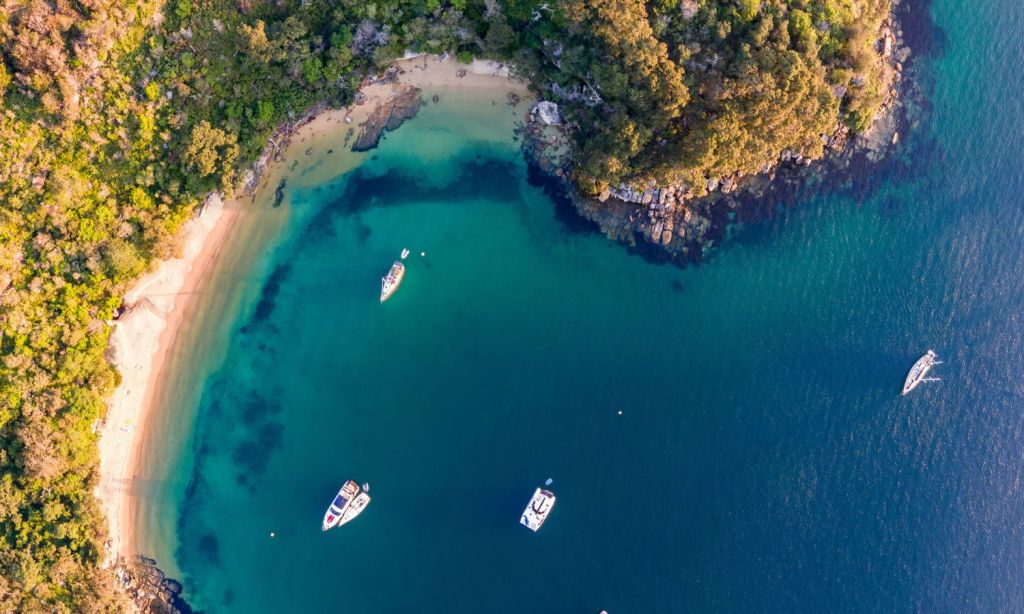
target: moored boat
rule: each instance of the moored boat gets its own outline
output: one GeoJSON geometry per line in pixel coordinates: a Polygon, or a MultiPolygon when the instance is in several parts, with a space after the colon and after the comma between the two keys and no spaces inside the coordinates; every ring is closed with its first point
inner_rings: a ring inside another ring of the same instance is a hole
{"type": "Polygon", "coordinates": [[[380,301],[382,303],[386,301],[398,288],[401,283],[405,272],[405,268],[403,263],[399,261],[395,261],[385,277],[382,278],[380,301]]]}
{"type": "Polygon", "coordinates": [[[937,360],[937,356],[932,350],[928,350],[928,352],[917,360],[912,367],[906,378],[904,386],[901,394],[906,395],[915,388],[922,382],[931,379],[926,377],[930,369],[937,364],[942,364],[937,360]]]}
{"type": "Polygon", "coordinates": [[[354,480],[348,480],[341,488],[326,512],[323,521],[322,529],[326,531],[336,526],[340,526],[352,520],[362,512],[371,500],[369,496],[354,480]]]}
{"type": "Polygon", "coordinates": [[[361,491],[344,511],[340,520],[337,526],[341,526],[349,522],[361,513],[369,503],[371,499],[369,495],[365,491],[361,491]]]}
{"type": "Polygon", "coordinates": [[[536,532],[543,525],[554,506],[556,499],[555,495],[550,491],[538,487],[530,501],[526,507],[521,517],[520,523],[525,526],[536,532]]]}

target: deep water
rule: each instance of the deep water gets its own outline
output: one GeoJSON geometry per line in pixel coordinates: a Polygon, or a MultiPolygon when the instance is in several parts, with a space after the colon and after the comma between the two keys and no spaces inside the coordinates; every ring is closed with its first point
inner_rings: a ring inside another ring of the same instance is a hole
{"type": "Polygon", "coordinates": [[[287,182],[292,219],[267,259],[260,292],[234,321],[227,359],[206,368],[189,447],[179,481],[177,562],[193,605],[210,612],[638,613],[704,611],[1016,611],[1024,600],[1024,387],[1019,374],[1024,356],[1024,210],[1024,107],[1024,6],[1015,0],[937,1],[918,10],[909,34],[928,104],[890,162],[846,186],[818,185],[760,222],[743,224],[703,265],[684,269],[653,263],[588,230],[530,182],[510,130],[522,108],[459,106],[453,91],[387,138],[358,169],[316,186],[287,182]],[[373,500],[363,515],[341,529],[320,532],[321,513],[347,478],[370,483],[373,500]],[[518,516],[534,488],[550,477],[559,502],[537,535],[518,525],[518,516]],[[942,379],[901,398],[899,388],[912,362],[930,347],[945,361],[934,373],[942,379]],[[378,305],[379,280],[404,246],[412,249],[405,282],[391,301],[378,305]]]}

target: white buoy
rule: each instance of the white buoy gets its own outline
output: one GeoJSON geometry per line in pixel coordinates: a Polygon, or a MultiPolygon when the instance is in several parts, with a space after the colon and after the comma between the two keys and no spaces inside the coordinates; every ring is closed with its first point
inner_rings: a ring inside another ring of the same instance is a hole
{"type": "Polygon", "coordinates": [[[623,415],[623,411],[622,410],[618,410],[617,414],[619,415],[623,415]]]}
{"type": "Polygon", "coordinates": [[[421,251],[420,255],[422,256],[420,257],[425,257],[426,254],[425,251],[421,251]]]}
{"type": "Polygon", "coordinates": [[[271,538],[273,538],[277,535],[273,531],[269,534],[271,538]]]}

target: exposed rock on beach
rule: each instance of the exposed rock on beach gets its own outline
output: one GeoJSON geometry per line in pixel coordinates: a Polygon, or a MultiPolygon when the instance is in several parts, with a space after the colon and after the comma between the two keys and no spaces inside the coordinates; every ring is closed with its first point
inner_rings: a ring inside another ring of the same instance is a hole
{"type": "Polygon", "coordinates": [[[415,117],[423,103],[421,99],[421,88],[407,85],[396,86],[393,97],[377,106],[367,119],[361,126],[361,130],[352,147],[352,151],[366,151],[376,147],[385,131],[392,131],[401,126],[404,121],[415,117]]]}
{"type": "Polygon", "coordinates": [[[116,578],[134,604],[137,611],[147,614],[189,614],[193,611],[181,596],[183,586],[178,581],[167,577],[157,566],[157,561],[143,556],[136,556],[129,560],[122,560],[115,567],[116,578]]]}

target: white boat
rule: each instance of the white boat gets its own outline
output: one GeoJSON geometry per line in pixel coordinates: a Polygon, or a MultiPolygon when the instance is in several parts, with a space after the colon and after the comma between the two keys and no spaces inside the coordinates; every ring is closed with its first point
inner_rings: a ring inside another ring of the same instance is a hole
{"type": "Polygon", "coordinates": [[[343,525],[356,517],[363,511],[370,501],[369,495],[353,480],[348,480],[341,488],[326,512],[323,521],[322,529],[326,531],[334,527],[343,525]]]}
{"type": "Polygon", "coordinates": [[[386,276],[382,278],[380,301],[382,303],[386,301],[398,288],[403,278],[405,272],[405,268],[403,263],[399,261],[395,261],[386,276]]]}
{"type": "Polygon", "coordinates": [[[404,248],[401,253],[401,259],[405,259],[409,256],[410,252],[410,250],[406,248],[404,248]]]}
{"type": "Polygon", "coordinates": [[[942,362],[937,360],[937,356],[931,349],[926,354],[922,356],[915,362],[907,376],[905,382],[901,395],[906,395],[924,381],[927,381],[938,378],[926,378],[927,374],[932,367],[942,362]]]}
{"type": "Polygon", "coordinates": [[[538,487],[530,501],[524,510],[520,522],[523,525],[529,528],[535,532],[540,529],[553,508],[556,501],[555,495],[550,491],[538,487]]]}
{"type": "Polygon", "coordinates": [[[342,516],[337,526],[341,526],[352,520],[362,512],[369,503],[371,499],[369,495],[365,491],[361,491],[344,511],[342,516]]]}

